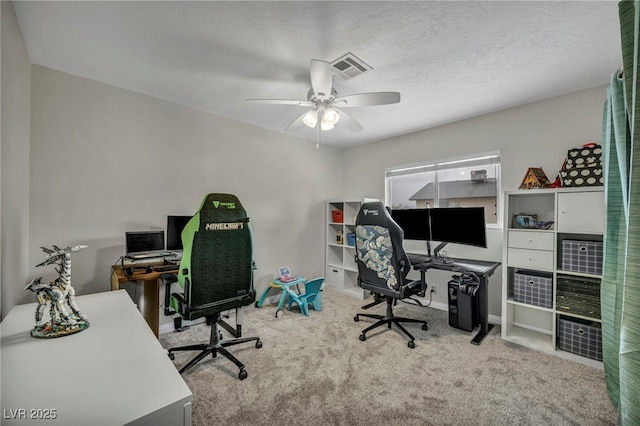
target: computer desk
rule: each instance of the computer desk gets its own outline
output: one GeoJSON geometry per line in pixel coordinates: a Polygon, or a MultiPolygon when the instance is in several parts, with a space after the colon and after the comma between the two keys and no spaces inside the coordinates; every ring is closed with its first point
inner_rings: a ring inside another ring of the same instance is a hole
{"type": "Polygon", "coordinates": [[[479,277],[478,300],[478,310],[480,325],[480,329],[470,342],[478,346],[492,329],[494,324],[488,324],[488,279],[501,264],[500,262],[482,261],[449,257],[443,258],[424,255],[425,263],[413,263],[413,268],[421,273],[421,278],[426,281],[426,272],[431,269],[434,269],[459,273],[466,273],[473,272],[479,277]]]}
{"type": "MultiPolygon", "coordinates": [[[[136,269],[130,277],[126,276],[123,265],[112,265],[111,288],[114,291],[120,289],[120,284],[127,282],[143,282],[143,307],[142,312],[143,316],[156,336],[157,338],[159,334],[159,309],[160,305],[159,300],[159,291],[161,287],[161,275],[169,273],[177,273],[180,265],[175,265],[175,270],[153,271],[147,274],[144,270],[136,269]]],[[[163,262],[152,262],[148,263],[138,263],[126,266],[140,268],[148,265],[157,266],[163,265],[163,262]]]]}

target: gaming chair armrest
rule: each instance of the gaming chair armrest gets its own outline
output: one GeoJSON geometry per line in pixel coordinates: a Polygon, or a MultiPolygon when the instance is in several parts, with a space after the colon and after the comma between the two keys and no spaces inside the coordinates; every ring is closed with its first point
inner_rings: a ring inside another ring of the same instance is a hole
{"type": "Polygon", "coordinates": [[[406,283],[403,287],[403,296],[408,297],[412,295],[419,295],[420,297],[424,297],[426,293],[426,283],[421,279],[416,280],[406,283]]]}
{"type": "Polygon", "coordinates": [[[182,316],[186,316],[188,308],[186,300],[183,294],[181,293],[172,293],[171,296],[173,300],[171,301],[175,303],[174,307],[182,316]]]}
{"type": "Polygon", "coordinates": [[[178,279],[176,275],[167,273],[161,275],[161,279],[165,287],[164,312],[164,316],[170,316],[176,313],[175,311],[170,308],[171,300],[170,301],[171,295],[171,285],[176,282],[178,282],[178,279]]]}

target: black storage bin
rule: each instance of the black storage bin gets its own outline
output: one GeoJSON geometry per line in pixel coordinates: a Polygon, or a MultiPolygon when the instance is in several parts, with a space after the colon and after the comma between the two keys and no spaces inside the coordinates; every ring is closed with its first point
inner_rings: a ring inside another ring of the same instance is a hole
{"type": "Polygon", "coordinates": [[[460,276],[454,275],[452,279],[448,284],[449,326],[467,331],[471,331],[479,325],[478,299],[477,295],[479,283],[477,277],[465,274],[460,276]]]}
{"type": "Polygon", "coordinates": [[[602,331],[599,323],[574,318],[560,317],[558,327],[558,349],[564,351],[573,353],[581,356],[590,358],[601,362],[603,358],[602,349],[602,331]]]}
{"type": "Polygon", "coordinates": [[[551,308],[553,299],[553,283],[551,275],[542,273],[535,271],[519,270],[514,273],[514,287],[513,300],[519,302],[547,308],[551,308]]]}
{"type": "Polygon", "coordinates": [[[566,239],[562,241],[562,257],[561,266],[562,270],[566,271],[590,274],[598,275],[602,275],[603,257],[603,245],[602,241],[592,241],[572,240],[566,239]]]}

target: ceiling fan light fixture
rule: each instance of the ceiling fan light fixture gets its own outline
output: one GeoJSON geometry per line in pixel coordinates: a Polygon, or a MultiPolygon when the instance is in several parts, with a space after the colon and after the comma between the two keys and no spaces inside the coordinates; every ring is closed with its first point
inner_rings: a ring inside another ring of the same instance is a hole
{"type": "Polygon", "coordinates": [[[318,114],[317,110],[313,109],[310,109],[305,115],[303,119],[303,123],[307,126],[311,128],[315,128],[318,118],[318,114]]]}
{"type": "Polygon", "coordinates": [[[332,127],[339,121],[340,117],[339,113],[334,109],[330,107],[329,107],[324,110],[324,111],[322,119],[322,122],[331,125],[332,127]]]}
{"type": "Polygon", "coordinates": [[[330,130],[334,128],[334,125],[329,123],[328,123],[323,119],[322,121],[321,119],[320,127],[322,131],[325,131],[330,130]]]}

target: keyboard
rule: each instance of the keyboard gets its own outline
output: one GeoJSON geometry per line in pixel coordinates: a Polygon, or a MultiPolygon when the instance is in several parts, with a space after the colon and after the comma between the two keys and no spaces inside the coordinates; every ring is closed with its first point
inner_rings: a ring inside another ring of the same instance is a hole
{"type": "Polygon", "coordinates": [[[169,265],[164,265],[154,266],[153,269],[154,271],[161,272],[171,271],[178,270],[179,266],[180,265],[171,264],[167,264],[169,265]]]}
{"type": "Polygon", "coordinates": [[[125,256],[126,257],[130,259],[136,260],[147,259],[153,258],[166,257],[171,255],[171,253],[166,251],[148,251],[146,252],[140,252],[130,253],[125,256]]]}

